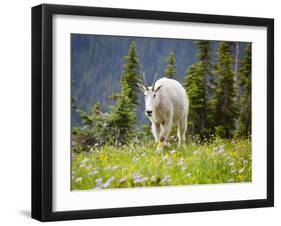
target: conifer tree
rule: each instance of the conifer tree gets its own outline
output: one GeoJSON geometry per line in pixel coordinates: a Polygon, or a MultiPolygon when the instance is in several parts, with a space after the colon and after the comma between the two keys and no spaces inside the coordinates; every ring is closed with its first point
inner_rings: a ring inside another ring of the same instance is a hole
{"type": "Polygon", "coordinates": [[[175,56],[172,50],[171,50],[169,54],[168,60],[166,68],[164,72],[164,76],[168,78],[175,79],[176,79],[176,67],[175,56]]]}
{"type": "Polygon", "coordinates": [[[206,106],[205,104],[204,123],[204,128],[206,132],[205,135],[209,135],[214,132],[214,106],[212,98],[213,98],[215,89],[215,80],[213,70],[214,68],[211,59],[211,41],[202,40],[200,41],[195,41],[196,46],[197,44],[197,49],[198,53],[197,54],[198,60],[202,63],[203,71],[204,76],[202,77],[205,94],[205,100],[206,106]]]}
{"type": "Polygon", "coordinates": [[[218,52],[218,62],[217,66],[218,82],[216,90],[214,103],[215,105],[215,111],[216,129],[217,135],[222,137],[229,138],[233,135],[235,128],[235,120],[238,115],[238,110],[235,101],[236,90],[235,89],[234,74],[232,68],[233,62],[233,58],[231,54],[231,44],[227,42],[222,42],[219,47],[218,52]]]}
{"type": "Polygon", "coordinates": [[[202,62],[205,70],[206,70],[206,74],[210,74],[211,72],[211,65],[212,67],[211,60],[211,42],[209,41],[195,41],[195,43],[197,46],[198,53],[197,54],[198,59],[202,62]]]}
{"type": "MultiPolygon", "coordinates": [[[[140,90],[138,89],[136,84],[142,80],[141,76],[140,75],[140,65],[137,52],[137,47],[135,42],[132,42],[129,48],[128,55],[124,57],[126,64],[123,65],[123,71],[121,76],[121,80],[125,80],[128,85],[130,89],[128,95],[128,97],[135,108],[139,103],[139,98],[140,90]]],[[[118,93],[116,96],[118,97],[118,93]]]]}
{"type": "Polygon", "coordinates": [[[110,109],[110,122],[109,127],[112,128],[113,136],[115,139],[116,144],[125,144],[131,139],[136,121],[136,107],[139,103],[139,89],[135,86],[141,80],[140,73],[140,66],[136,50],[136,45],[133,41],[128,52],[128,56],[124,57],[126,62],[123,66],[123,73],[121,76],[120,82],[121,90],[115,97],[117,101],[116,106],[112,106],[110,109]]]}
{"type": "Polygon", "coordinates": [[[189,112],[188,116],[189,118],[188,123],[188,127],[190,131],[192,136],[197,135],[202,135],[206,132],[205,128],[206,118],[206,93],[204,81],[204,62],[199,62],[192,65],[188,69],[184,78],[184,86],[187,91],[187,94],[189,98],[189,112]]]}
{"type": "Polygon", "coordinates": [[[240,85],[242,96],[241,94],[240,104],[240,108],[241,110],[239,118],[239,131],[240,135],[244,136],[248,136],[251,135],[251,113],[252,115],[251,108],[251,65],[252,67],[251,58],[251,45],[249,44],[244,50],[244,57],[241,63],[241,67],[239,71],[240,77],[240,85]]]}
{"type": "Polygon", "coordinates": [[[112,130],[113,136],[115,140],[115,144],[121,145],[122,144],[126,144],[131,139],[136,121],[136,115],[134,111],[132,110],[133,108],[133,102],[132,104],[130,97],[129,99],[129,95],[131,92],[131,88],[128,84],[124,77],[121,81],[121,92],[119,93],[116,106],[112,106],[110,109],[110,114],[109,127],[113,129],[112,130]]]}

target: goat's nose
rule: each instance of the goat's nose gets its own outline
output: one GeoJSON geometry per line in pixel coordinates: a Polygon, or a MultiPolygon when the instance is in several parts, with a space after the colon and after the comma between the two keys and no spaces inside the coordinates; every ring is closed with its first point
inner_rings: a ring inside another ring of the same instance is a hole
{"type": "Polygon", "coordinates": [[[152,113],[152,111],[150,110],[148,110],[145,112],[149,115],[153,114],[152,113]]]}

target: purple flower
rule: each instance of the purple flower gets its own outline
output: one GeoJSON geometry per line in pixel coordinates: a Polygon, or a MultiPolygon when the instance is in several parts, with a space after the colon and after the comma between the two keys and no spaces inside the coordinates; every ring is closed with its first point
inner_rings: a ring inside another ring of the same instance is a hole
{"type": "Polygon", "coordinates": [[[165,176],[161,181],[161,183],[166,184],[167,183],[171,183],[172,181],[171,176],[169,175],[165,176]]]}
{"type": "Polygon", "coordinates": [[[139,160],[139,158],[135,156],[134,158],[133,156],[133,161],[135,162],[139,160]]]}
{"type": "Polygon", "coordinates": [[[115,179],[115,177],[113,176],[107,180],[103,185],[103,188],[106,188],[110,186],[111,182],[113,182],[115,179]]]}

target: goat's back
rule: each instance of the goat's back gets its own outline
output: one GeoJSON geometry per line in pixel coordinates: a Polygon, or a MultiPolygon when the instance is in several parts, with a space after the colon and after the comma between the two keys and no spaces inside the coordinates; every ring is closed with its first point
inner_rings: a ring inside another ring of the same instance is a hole
{"type": "Polygon", "coordinates": [[[163,78],[160,79],[155,82],[155,88],[156,88],[161,85],[162,86],[160,90],[159,89],[159,94],[162,98],[166,99],[167,98],[170,100],[173,105],[174,115],[174,121],[176,121],[180,118],[187,114],[189,102],[188,103],[188,98],[186,92],[186,91],[182,85],[177,81],[173,79],[163,78]]]}

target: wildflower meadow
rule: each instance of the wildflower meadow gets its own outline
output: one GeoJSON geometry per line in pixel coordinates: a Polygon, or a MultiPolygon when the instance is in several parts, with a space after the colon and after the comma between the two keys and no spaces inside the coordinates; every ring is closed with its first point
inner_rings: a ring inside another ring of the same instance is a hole
{"type": "Polygon", "coordinates": [[[157,186],[187,185],[198,184],[215,184],[222,183],[251,182],[251,171],[252,167],[251,156],[251,144],[250,140],[231,140],[215,139],[210,143],[198,144],[194,143],[190,143],[177,147],[172,146],[161,152],[155,152],[155,145],[153,142],[141,145],[130,145],[117,148],[112,146],[104,146],[97,148],[92,148],[88,153],[73,154],[72,159],[72,190],[100,189],[121,188],[157,186]]]}

